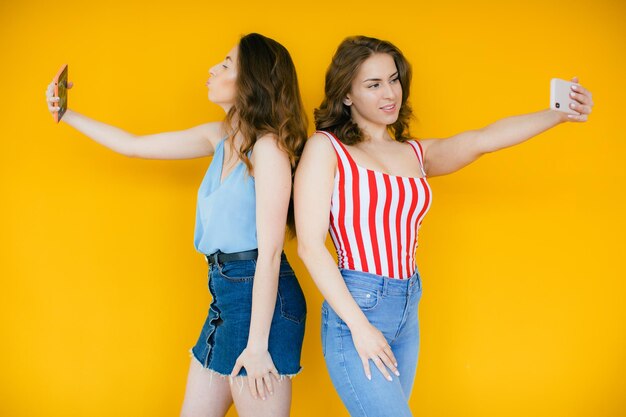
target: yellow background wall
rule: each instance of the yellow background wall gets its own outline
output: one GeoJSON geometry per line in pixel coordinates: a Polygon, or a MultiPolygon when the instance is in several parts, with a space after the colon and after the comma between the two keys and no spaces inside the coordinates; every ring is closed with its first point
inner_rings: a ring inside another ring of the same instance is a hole
{"type": "MultiPolygon", "coordinates": [[[[343,2],[324,0],[300,4],[291,2],[126,1],[112,0],[104,2],[17,0],[0,2],[0,44],[2,92],[0,167],[0,317],[0,416],[171,416],[179,414],[189,360],[186,351],[194,344],[209,305],[205,263],[192,244],[196,192],[209,160],[163,162],[127,159],[100,147],[66,125],[55,126],[46,109],[44,90],[61,63],[70,63],[71,108],[138,134],[180,129],[223,117],[221,109],[206,100],[206,71],[236,43],[240,34],[257,31],[280,41],[290,50],[298,69],[308,114],[322,99],[324,72],[338,43],[347,35],[366,34],[397,43],[413,64],[414,135],[438,138],[482,126],[503,117],[547,108],[550,78],[578,76],[593,92],[597,106],[588,125],[562,125],[519,147],[488,156],[457,174],[432,180],[435,201],[421,231],[418,260],[425,286],[420,312],[422,346],[414,391],[410,403],[415,415],[428,417],[489,416],[626,416],[626,288],[624,268],[626,227],[624,102],[626,98],[626,4],[622,1],[485,1],[343,2]]],[[[332,387],[321,354],[319,331],[321,298],[290,243],[286,250],[302,281],[310,311],[303,355],[304,372],[294,381],[293,416],[347,416],[332,387]]]]}

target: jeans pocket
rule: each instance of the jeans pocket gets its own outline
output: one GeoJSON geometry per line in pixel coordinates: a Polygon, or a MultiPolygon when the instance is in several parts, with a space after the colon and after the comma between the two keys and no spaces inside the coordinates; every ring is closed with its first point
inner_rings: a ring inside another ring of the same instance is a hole
{"type": "Polygon", "coordinates": [[[227,262],[223,264],[217,264],[218,271],[221,276],[230,281],[248,281],[253,279],[256,267],[256,260],[245,260],[243,261],[235,261],[227,262]]]}
{"type": "Polygon", "coordinates": [[[307,311],[306,306],[306,301],[303,292],[295,275],[279,276],[278,296],[280,307],[280,312],[282,317],[299,324],[305,320],[307,311]]]}
{"type": "Polygon", "coordinates": [[[355,301],[362,311],[368,311],[374,309],[378,305],[380,297],[379,291],[373,289],[369,289],[354,287],[347,287],[352,296],[355,301]]]}

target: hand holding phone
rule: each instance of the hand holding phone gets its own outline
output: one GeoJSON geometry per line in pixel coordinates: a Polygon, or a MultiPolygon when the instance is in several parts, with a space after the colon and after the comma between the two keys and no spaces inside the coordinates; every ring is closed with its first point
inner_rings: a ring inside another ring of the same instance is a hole
{"type": "Polygon", "coordinates": [[[577,115],[581,114],[570,107],[570,104],[579,104],[569,94],[573,92],[572,87],[574,85],[580,85],[573,82],[555,78],[552,78],[550,85],[550,108],[557,111],[563,112],[569,114],[577,115]]]}

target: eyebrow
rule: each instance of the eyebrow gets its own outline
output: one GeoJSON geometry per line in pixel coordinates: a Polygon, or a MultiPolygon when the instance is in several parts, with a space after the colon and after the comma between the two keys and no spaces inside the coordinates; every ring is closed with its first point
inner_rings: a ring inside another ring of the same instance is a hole
{"type": "Polygon", "coordinates": [[[232,60],[230,56],[228,56],[224,59],[227,60],[228,60],[232,62],[232,60]]]}
{"type": "MultiPolygon", "coordinates": [[[[378,78],[368,78],[363,81],[363,83],[367,82],[376,81],[382,81],[382,79],[378,78]]],[[[397,71],[388,77],[391,78],[392,78],[398,75],[398,71],[397,71]]]]}

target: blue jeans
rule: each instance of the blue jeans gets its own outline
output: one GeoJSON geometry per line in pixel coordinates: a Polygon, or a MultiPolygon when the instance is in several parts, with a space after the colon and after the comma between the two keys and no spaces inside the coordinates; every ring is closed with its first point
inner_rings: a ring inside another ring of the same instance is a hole
{"type": "Polygon", "coordinates": [[[393,279],[369,273],[342,269],[340,270],[348,289],[370,323],[383,333],[397,360],[400,377],[396,377],[390,370],[393,381],[388,381],[370,359],[372,379],[368,380],[365,374],[362,363],[353,343],[351,332],[346,324],[325,301],[322,306],[322,346],[327,367],[334,386],[351,416],[376,417],[391,416],[395,417],[412,416],[408,403],[413,384],[418,359],[419,343],[418,305],[422,292],[421,280],[418,271],[409,279],[403,280],[393,279]]]}
{"type": "MultiPolygon", "coordinates": [[[[196,344],[192,349],[192,354],[204,367],[223,375],[231,374],[238,357],[247,345],[251,319],[253,286],[257,260],[242,260],[210,265],[208,284],[212,299],[208,314],[196,344]]],[[[303,292],[291,267],[283,253],[281,261],[278,282],[278,291],[268,341],[268,350],[280,375],[293,376],[301,370],[300,363],[306,317],[306,304],[303,292]]],[[[247,375],[246,369],[242,368],[238,375],[247,375]]]]}

